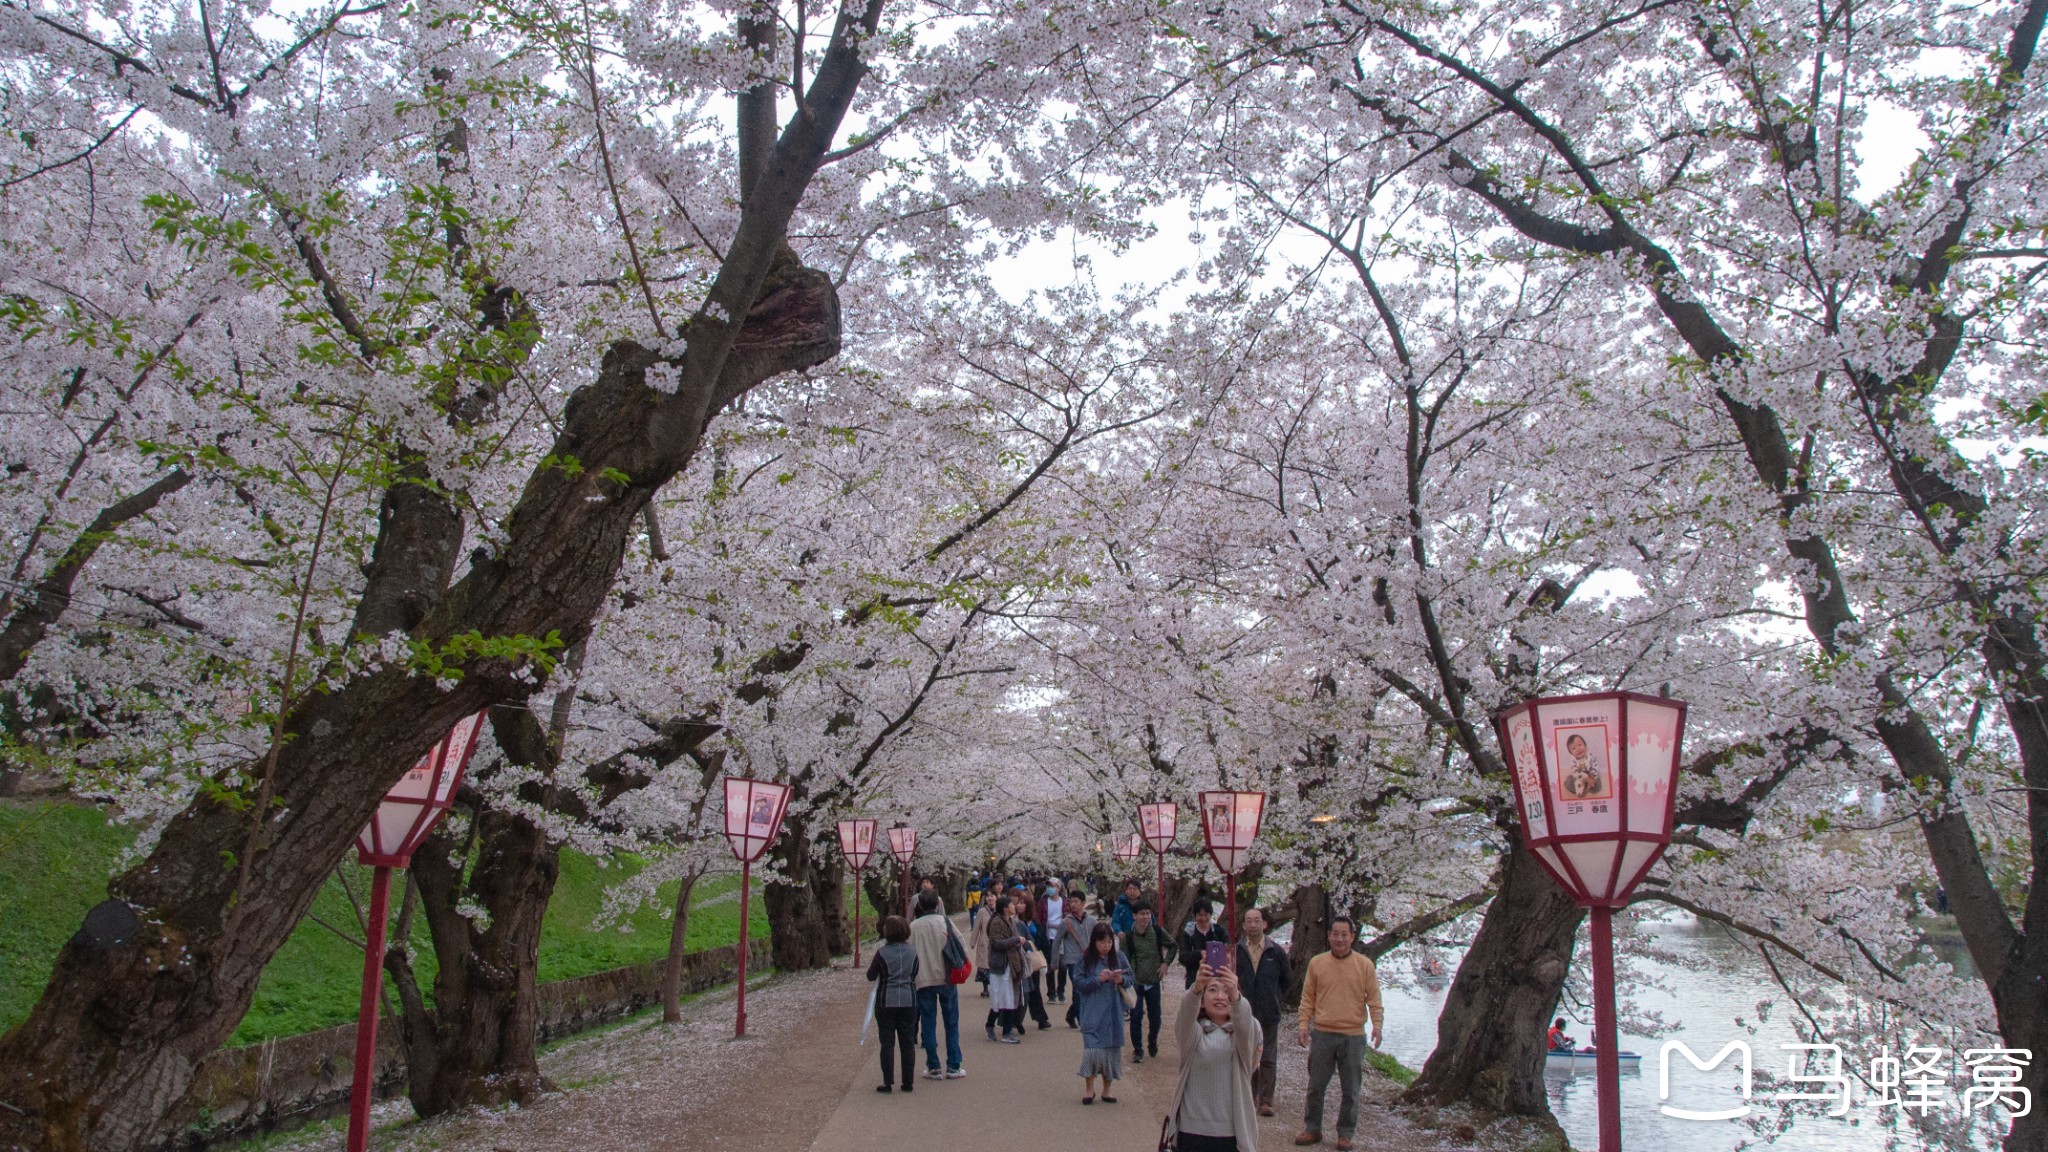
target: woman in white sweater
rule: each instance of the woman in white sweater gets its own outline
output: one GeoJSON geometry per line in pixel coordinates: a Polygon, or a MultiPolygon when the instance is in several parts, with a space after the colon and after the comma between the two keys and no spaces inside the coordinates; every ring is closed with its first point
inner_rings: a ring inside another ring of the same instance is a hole
{"type": "Polygon", "coordinates": [[[1259,1062],[1262,1034],[1248,1001],[1241,996],[1234,971],[1216,971],[1203,964],[1188,994],[1182,998],[1175,1022],[1182,1072],[1165,1125],[1165,1135],[1173,1139],[1177,1152],[1258,1152],[1257,1116],[1251,1081],[1259,1062]]]}

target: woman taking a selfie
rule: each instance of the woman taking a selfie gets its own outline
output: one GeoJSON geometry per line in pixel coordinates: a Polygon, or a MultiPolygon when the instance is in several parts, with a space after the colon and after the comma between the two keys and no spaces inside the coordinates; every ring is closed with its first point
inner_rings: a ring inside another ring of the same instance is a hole
{"type": "Polygon", "coordinates": [[[1121,1077],[1121,1051],[1126,1011],[1121,991],[1129,979],[1130,961],[1115,946],[1114,933],[1107,923],[1097,923],[1091,932],[1084,954],[1074,973],[1072,985],[1078,998],[1078,1014],[1085,1051],[1077,1074],[1084,1078],[1084,1106],[1095,1103],[1095,1079],[1102,1079],[1102,1101],[1115,1104],[1117,1098],[1110,1094],[1113,1083],[1121,1077]]]}
{"type": "Polygon", "coordinates": [[[1258,1145],[1257,1117],[1251,1083],[1260,1058],[1261,1031],[1248,1000],[1242,998],[1234,972],[1201,964],[1190,992],[1181,1000],[1174,1027],[1183,1070],[1164,1127],[1162,1146],[1169,1139],[1177,1152],[1256,1152],[1258,1145]]]}

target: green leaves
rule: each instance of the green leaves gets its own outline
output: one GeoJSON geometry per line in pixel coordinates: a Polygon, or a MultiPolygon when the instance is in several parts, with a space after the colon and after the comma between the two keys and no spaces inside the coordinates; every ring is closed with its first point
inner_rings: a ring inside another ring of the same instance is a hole
{"type": "Polygon", "coordinates": [[[416,672],[442,680],[460,680],[466,669],[480,662],[502,663],[514,668],[529,666],[542,675],[551,674],[556,664],[556,654],[565,646],[558,631],[551,631],[544,637],[517,635],[487,637],[474,629],[437,644],[416,640],[409,642],[409,666],[416,672]]]}

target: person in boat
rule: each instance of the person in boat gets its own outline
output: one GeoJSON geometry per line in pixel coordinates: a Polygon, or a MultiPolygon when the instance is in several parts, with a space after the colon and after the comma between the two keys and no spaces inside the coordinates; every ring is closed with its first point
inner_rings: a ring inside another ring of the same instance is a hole
{"type": "Polygon", "coordinates": [[[1565,1018],[1556,1018],[1547,1035],[1548,1048],[1549,1052],[1573,1052],[1576,1047],[1575,1041],[1565,1032],[1565,1018]]]}

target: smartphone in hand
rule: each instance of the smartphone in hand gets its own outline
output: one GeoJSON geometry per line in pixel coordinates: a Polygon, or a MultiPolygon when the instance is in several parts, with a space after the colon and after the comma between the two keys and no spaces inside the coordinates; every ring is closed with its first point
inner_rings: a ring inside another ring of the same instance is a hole
{"type": "Polygon", "coordinates": [[[1223,942],[1211,941],[1205,946],[1204,963],[1214,971],[1222,972],[1231,971],[1231,961],[1229,957],[1229,945],[1223,942]]]}

